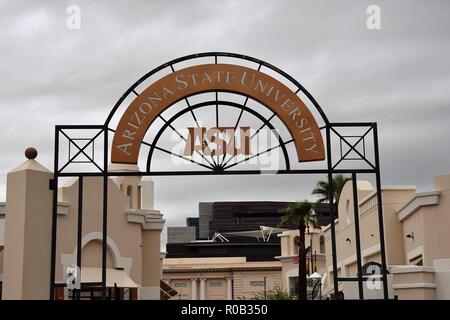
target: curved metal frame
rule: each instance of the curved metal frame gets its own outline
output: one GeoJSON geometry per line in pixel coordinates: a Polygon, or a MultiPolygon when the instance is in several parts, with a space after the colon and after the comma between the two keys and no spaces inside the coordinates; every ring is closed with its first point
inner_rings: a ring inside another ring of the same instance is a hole
{"type": "MultiPolygon", "coordinates": [[[[388,299],[387,273],[384,237],[380,168],[379,159],[377,124],[372,122],[346,123],[330,123],[319,104],[305,88],[291,76],[280,69],[264,61],[251,57],[234,53],[218,52],[208,52],[184,56],[161,65],[144,75],[129,88],[118,100],[112,109],[103,125],[77,125],[55,126],[54,177],[50,184],[53,194],[52,231],[52,244],[50,286],[50,298],[55,299],[55,289],[58,285],[55,282],[58,191],[58,181],[60,177],[78,177],[80,181],[78,203],[78,221],[77,242],[81,242],[82,228],[82,207],[83,177],[88,176],[103,177],[103,205],[102,280],[101,285],[104,298],[106,293],[106,257],[107,249],[106,245],[108,220],[108,178],[114,176],[155,176],[178,175],[209,175],[222,174],[241,175],[260,174],[261,170],[227,170],[217,167],[207,171],[150,171],[151,160],[155,149],[160,148],[155,145],[150,145],[151,151],[147,160],[147,172],[109,172],[108,168],[109,160],[109,133],[114,130],[109,127],[111,120],[124,101],[131,93],[139,95],[135,90],[140,84],[151,76],[166,68],[170,68],[175,73],[174,65],[185,61],[208,57],[214,58],[214,62],[218,64],[218,57],[224,57],[233,58],[252,62],[258,64],[258,72],[263,66],[279,74],[297,87],[295,94],[302,92],[315,107],[325,124],[321,129],[325,129],[326,152],[327,169],[306,169],[294,170],[290,168],[289,155],[284,145],[290,142],[285,142],[279,137],[286,163],[286,170],[279,170],[270,174],[327,174],[328,183],[330,187],[328,191],[329,204],[334,202],[333,179],[333,174],[352,174],[353,185],[356,245],[356,251],[358,267],[358,276],[350,278],[338,277],[337,270],[335,218],[335,205],[330,206],[332,260],[334,293],[336,297],[339,293],[338,286],[340,281],[358,281],[359,298],[364,299],[363,290],[363,279],[360,240],[357,188],[356,184],[357,174],[366,173],[375,174],[376,182],[378,219],[380,240],[381,264],[383,268],[382,280],[384,298],[388,299]],[[78,149],[73,157],[69,154],[69,160],[61,167],[59,163],[60,136],[66,139],[78,149]],[[78,155],[84,155],[97,171],[93,172],[82,171],[66,172],[69,165],[75,162],[78,155]],[[373,135],[374,153],[374,163],[366,159],[365,146],[362,152],[357,150],[358,143],[365,140],[370,131],[373,135]],[[86,148],[94,144],[103,133],[103,152],[102,163],[97,164],[93,156],[89,156],[86,148]],[[366,132],[360,136],[356,143],[352,143],[347,136],[340,133],[339,128],[356,127],[365,128],[366,132]],[[344,160],[363,160],[369,165],[369,169],[354,168],[350,169],[341,169],[337,166],[344,160]],[[63,130],[99,130],[94,136],[87,139],[73,138],[63,130]],[[331,135],[339,137],[341,155],[337,163],[333,164],[331,139],[331,135]],[[361,158],[357,159],[347,157],[352,150],[361,158]],[[84,146],[77,145],[77,140],[88,140],[84,146]],[[347,146],[348,150],[344,155],[342,148],[343,144],[347,146]]],[[[218,101],[218,93],[216,90],[216,101],[208,101],[191,106],[185,97],[188,107],[169,119],[158,133],[156,144],[163,131],[167,129],[176,118],[189,111],[196,121],[193,110],[207,105],[218,104],[228,105],[249,112],[264,122],[269,128],[273,128],[270,119],[266,119],[250,108],[246,106],[248,99],[242,105],[229,101],[218,101]]],[[[81,266],[81,250],[77,251],[77,264],[81,266]]]]}
{"type": "Polygon", "coordinates": [[[259,65],[258,70],[263,66],[268,68],[283,76],[285,78],[294,84],[299,89],[294,93],[302,92],[313,104],[321,116],[327,126],[329,123],[328,119],[319,104],[314,98],[309,91],[308,91],[294,78],[285,72],[271,64],[259,59],[245,55],[233,53],[221,52],[207,52],[203,53],[200,53],[188,55],[175,59],[163,64],[147,73],[140,78],[129,88],[125,92],[118,100],[109,114],[104,124],[107,128],[115,113],[127,96],[132,93],[136,94],[136,87],[153,75],[164,69],[169,68],[174,72],[174,65],[178,63],[190,60],[207,57],[213,57],[216,65],[218,57],[226,57],[239,59],[253,62],[259,65]]]}
{"type": "MultiPolygon", "coordinates": [[[[190,106],[180,111],[173,116],[168,120],[164,120],[164,124],[155,136],[151,144],[143,143],[150,146],[150,150],[147,159],[147,172],[151,172],[151,163],[153,156],[154,151],[157,147],[159,139],[166,129],[170,127],[173,122],[183,115],[193,110],[204,107],[209,106],[213,106],[217,104],[222,105],[229,106],[240,109],[249,113],[258,118],[266,126],[270,129],[275,130],[274,126],[271,124],[269,120],[263,117],[258,113],[252,109],[243,105],[229,101],[225,101],[216,100],[212,101],[207,101],[190,106]]],[[[293,141],[284,142],[280,135],[278,138],[280,145],[277,147],[281,147],[284,157],[286,170],[290,170],[290,162],[287,150],[285,145],[293,141]]],[[[227,163],[223,165],[218,163],[212,166],[207,168],[217,171],[223,171],[230,168],[225,166],[227,163]]],[[[249,160],[250,158],[244,159],[249,160]]]]}

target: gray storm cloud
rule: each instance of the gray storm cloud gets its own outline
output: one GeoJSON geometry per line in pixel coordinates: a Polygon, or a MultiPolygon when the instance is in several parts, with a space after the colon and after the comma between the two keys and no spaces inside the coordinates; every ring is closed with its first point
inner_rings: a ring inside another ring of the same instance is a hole
{"type": "MultiPolygon", "coordinates": [[[[450,134],[450,37],[448,31],[449,1],[438,1],[195,1],[149,1],[114,3],[107,1],[42,1],[38,2],[4,1],[0,4],[0,117],[2,126],[0,144],[0,199],[4,199],[6,173],[24,160],[23,151],[27,146],[35,146],[40,152],[38,160],[47,167],[52,168],[53,134],[54,124],[102,124],[114,103],[131,84],[150,69],[179,56],[202,51],[226,51],[242,53],[268,61],[291,74],[310,91],[322,106],[331,121],[378,121],[383,185],[416,184],[421,189],[431,188],[433,175],[450,172],[450,149],[448,145],[450,134]],[[375,4],[381,8],[381,30],[367,30],[367,6],[375,4]],[[68,15],[65,10],[73,3],[81,9],[81,30],[69,30],[66,25],[68,15]]],[[[295,200],[310,197],[311,187],[319,177],[293,176],[262,176],[258,177],[212,177],[156,178],[156,206],[165,214],[168,225],[181,224],[186,216],[196,214],[198,201],[231,200],[295,200]],[[189,187],[193,182],[199,187],[194,190],[189,187]]]]}

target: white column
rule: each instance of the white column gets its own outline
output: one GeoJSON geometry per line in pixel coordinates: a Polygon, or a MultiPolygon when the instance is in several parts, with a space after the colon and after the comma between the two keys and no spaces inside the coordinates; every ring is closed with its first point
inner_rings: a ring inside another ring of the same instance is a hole
{"type": "Polygon", "coordinates": [[[226,277],[227,283],[227,300],[233,300],[233,296],[232,279],[233,279],[232,276],[228,276],[226,277]]]}
{"type": "Polygon", "coordinates": [[[206,300],[206,278],[202,277],[201,279],[200,277],[200,300],[206,300]]]}
{"type": "Polygon", "coordinates": [[[197,278],[193,278],[195,277],[191,278],[192,295],[191,299],[193,300],[197,300],[197,278]]]}

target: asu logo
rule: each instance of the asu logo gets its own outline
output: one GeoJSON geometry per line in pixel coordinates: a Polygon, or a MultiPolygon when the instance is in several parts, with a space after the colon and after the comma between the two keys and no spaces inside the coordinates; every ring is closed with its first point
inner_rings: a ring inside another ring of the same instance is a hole
{"type": "Polygon", "coordinates": [[[225,154],[232,155],[251,155],[250,146],[250,127],[240,127],[238,130],[233,127],[219,127],[207,129],[204,127],[187,127],[189,133],[184,150],[184,156],[192,156],[194,152],[198,152],[206,156],[225,155],[225,154]]]}

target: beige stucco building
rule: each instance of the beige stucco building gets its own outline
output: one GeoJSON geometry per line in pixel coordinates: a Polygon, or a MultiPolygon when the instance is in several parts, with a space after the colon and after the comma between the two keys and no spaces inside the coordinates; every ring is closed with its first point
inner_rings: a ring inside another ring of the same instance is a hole
{"type": "MultiPolygon", "coordinates": [[[[450,174],[435,177],[435,189],[429,192],[417,193],[415,186],[395,186],[382,188],[383,212],[387,267],[389,273],[387,277],[389,297],[401,299],[450,299],[450,226],[450,174]]],[[[357,263],[352,181],[348,181],[343,188],[338,205],[339,218],[335,220],[337,256],[337,277],[349,278],[357,276],[357,263]]],[[[372,263],[381,263],[380,242],[378,226],[377,193],[368,181],[357,181],[362,266],[368,266],[372,263]]],[[[333,275],[330,224],[320,230],[315,229],[306,235],[305,244],[307,248],[312,243],[313,252],[317,250],[317,272],[322,275],[322,293],[325,298],[333,292],[333,275]]],[[[295,280],[298,274],[298,265],[295,259],[298,252],[296,241],[299,231],[293,230],[280,233],[282,249],[281,256],[277,257],[282,263],[283,289],[290,291],[295,287],[295,280]]],[[[364,299],[383,298],[383,287],[375,274],[372,280],[363,282],[364,299]]],[[[339,290],[343,292],[345,299],[359,299],[358,282],[340,282],[339,290]]]]}
{"type": "MultiPolygon", "coordinates": [[[[281,242],[281,255],[276,257],[282,264],[282,269],[283,289],[290,293],[294,294],[296,290],[296,284],[298,277],[298,248],[299,230],[290,230],[278,234],[281,242]]],[[[317,272],[322,275],[326,272],[325,255],[325,244],[321,228],[310,228],[305,235],[305,246],[309,252],[307,255],[307,272],[310,274],[317,272]]]]}
{"type": "MultiPolygon", "coordinates": [[[[0,243],[0,272],[2,283],[2,299],[48,299],[49,295],[50,271],[52,192],[49,188],[49,181],[54,175],[35,160],[28,160],[8,174],[6,204],[1,204],[0,243]]],[[[119,288],[123,299],[159,299],[161,272],[160,233],[165,223],[162,214],[153,208],[153,181],[143,181],[140,177],[117,177],[108,180],[109,200],[108,205],[107,272],[107,287],[111,289],[115,285],[119,288]]],[[[102,238],[102,178],[92,177],[83,177],[83,207],[81,249],[81,286],[101,282],[102,238]]],[[[56,289],[56,299],[70,298],[70,291],[65,286],[72,267],[77,265],[77,240],[79,179],[70,179],[59,190],[56,259],[56,282],[62,285],[56,289]]],[[[87,288],[81,295],[92,299],[102,293],[87,288]]],[[[137,170],[137,167],[111,167],[110,172],[116,169],[125,170],[137,170]]]]}
{"type": "MultiPolygon", "coordinates": [[[[435,190],[417,194],[415,186],[386,187],[382,188],[383,207],[387,264],[389,273],[388,280],[390,297],[402,299],[450,299],[450,235],[448,231],[450,227],[450,174],[435,177],[435,190]]],[[[343,188],[338,206],[339,217],[336,221],[336,236],[338,276],[349,277],[356,276],[357,272],[352,185],[351,180],[343,188]]],[[[381,262],[376,193],[368,181],[358,181],[357,185],[359,204],[360,234],[363,265],[369,262],[381,262]]],[[[327,274],[324,284],[324,293],[331,293],[333,280],[331,249],[331,232],[329,226],[324,228],[327,274]]],[[[340,282],[340,287],[346,298],[358,298],[357,282],[340,282]]],[[[382,287],[364,283],[364,298],[382,298],[382,287]]]]}
{"type": "Polygon", "coordinates": [[[282,289],[283,285],[281,273],[281,263],[277,261],[247,262],[245,257],[230,257],[228,258],[172,258],[163,260],[163,275],[164,281],[170,284],[179,294],[171,299],[192,300],[220,300],[251,299],[275,289],[282,289]]]}
{"type": "MultiPolygon", "coordinates": [[[[165,223],[162,214],[154,208],[153,193],[153,182],[136,177],[116,177],[108,180],[109,201],[108,205],[107,274],[107,287],[119,286],[123,299],[160,299],[161,287],[177,292],[171,299],[250,299],[274,289],[281,289],[291,293],[295,287],[295,279],[298,275],[297,248],[298,230],[280,232],[281,256],[274,257],[279,261],[247,262],[244,257],[164,259],[160,251],[160,233],[165,223]]],[[[403,299],[450,299],[450,185],[450,174],[435,177],[434,190],[417,194],[415,186],[383,187],[382,191],[389,297],[403,299]]],[[[49,187],[49,181],[54,175],[35,160],[28,160],[8,174],[6,203],[0,204],[0,277],[3,299],[49,299],[50,272],[52,192],[49,187]]],[[[83,215],[81,249],[81,283],[85,285],[101,282],[102,220],[102,178],[83,177],[83,215]]],[[[71,293],[66,287],[69,269],[76,264],[77,253],[78,192],[80,180],[72,179],[64,182],[59,190],[56,268],[56,281],[63,285],[56,291],[56,298],[69,299],[71,293]]],[[[353,277],[357,275],[357,264],[352,183],[350,180],[343,188],[338,205],[339,219],[335,219],[338,277],[353,277]]],[[[362,265],[381,262],[376,191],[368,181],[357,181],[358,203],[362,265]]],[[[322,275],[321,294],[328,297],[333,289],[333,275],[331,249],[331,229],[327,227],[309,229],[304,244],[313,254],[313,261],[310,265],[310,274],[314,271],[322,275]]],[[[347,299],[358,299],[358,282],[339,282],[339,288],[347,299]]],[[[365,280],[364,298],[383,298],[382,286],[365,280]]],[[[109,170],[137,170],[136,166],[111,166],[109,170]]],[[[87,298],[95,298],[99,293],[87,290],[82,294],[87,298]]]]}

